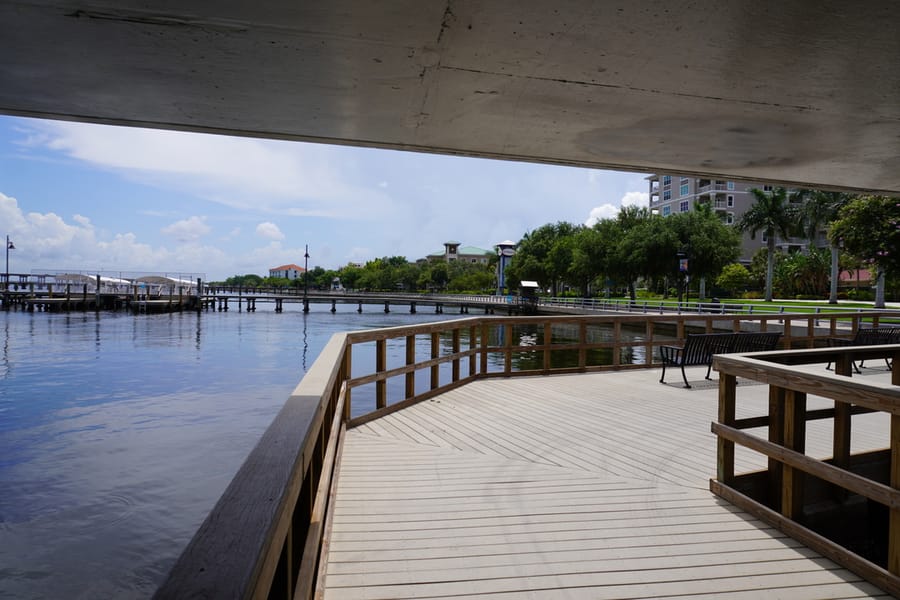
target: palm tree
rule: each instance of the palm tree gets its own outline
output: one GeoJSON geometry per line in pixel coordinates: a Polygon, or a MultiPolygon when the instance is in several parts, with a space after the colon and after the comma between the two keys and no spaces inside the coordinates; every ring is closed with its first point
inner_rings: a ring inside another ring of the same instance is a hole
{"type": "Polygon", "coordinates": [[[795,226],[795,213],[787,190],[782,187],[777,187],[772,192],[767,192],[754,188],[749,191],[755,196],[755,202],[748,211],[741,216],[737,223],[738,231],[749,232],[753,240],[761,230],[766,237],[767,247],[767,266],[765,288],[765,301],[772,302],[772,286],[774,271],[775,241],[776,235],[786,239],[793,233],[795,226]]]}
{"type": "MultiPolygon", "coordinates": [[[[838,211],[854,197],[850,193],[838,192],[813,191],[808,196],[802,210],[802,220],[805,232],[811,243],[814,243],[820,231],[837,218],[838,211]]],[[[839,248],[827,242],[831,253],[831,266],[829,304],[837,304],[837,286],[840,274],[839,263],[839,248]]]]}

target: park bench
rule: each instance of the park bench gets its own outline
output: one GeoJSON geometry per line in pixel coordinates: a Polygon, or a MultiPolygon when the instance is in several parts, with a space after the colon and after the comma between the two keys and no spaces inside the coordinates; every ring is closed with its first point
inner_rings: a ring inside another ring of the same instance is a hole
{"type": "MultiPolygon", "coordinates": [[[[873,345],[893,344],[900,343],[900,327],[880,327],[876,328],[859,328],[851,339],[833,337],[826,340],[828,347],[862,346],[873,345]]],[[[864,361],[860,361],[859,366],[853,361],[853,368],[857,374],[861,374],[860,367],[864,367],[864,361]]],[[[829,362],[825,368],[829,371],[833,363],[829,362]]],[[[889,360],[885,359],[889,369],[891,365],[889,360]]]]}
{"type": "Polygon", "coordinates": [[[707,365],[706,379],[710,379],[713,354],[740,353],[771,350],[775,348],[782,333],[762,332],[739,332],[730,333],[687,334],[684,346],[660,346],[660,352],[662,363],[662,371],[660,383],[665,383],[664,379],[667,366],[679,366],[686,388],[690,388],[684,369],[685,366],[707,365]]]}

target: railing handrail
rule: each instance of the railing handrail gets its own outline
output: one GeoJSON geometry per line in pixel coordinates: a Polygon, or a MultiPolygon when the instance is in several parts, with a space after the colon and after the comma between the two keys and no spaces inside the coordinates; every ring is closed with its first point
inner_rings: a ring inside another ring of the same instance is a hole
{"type": "Polygon", "coordinates": [[[155,598],[243,598],[292,597],[306,530],[294,526],[309,521],[327,447],[338,442],[327,437],[334,419],[344,419],[346,415],[335,412],[342,383],[346,378],[345,365],[346,333],[335,333],[262,437],[176,563],[168,577],[155,594],[155,598]]]}
{"type": "Polygon", "coordinates": [[[893,308],[851,307],[823,303],[803,304],[786,304],[782,303],[762,304],[747,304],[732,300],[714,301],[710,299],[700,301],[654,300],[640,299],[635,300],[616,298],[539,297],[537,306],[572,308],[584,310],[637,312],[644,313],[656,313],[663,312],[704,314],[709,313],[732,314],[782,314],[787,313],[828,315],[835,312],[854,312],[863,313],[868,312],[893,313],[900,317],[900,309],[893,308]]]}

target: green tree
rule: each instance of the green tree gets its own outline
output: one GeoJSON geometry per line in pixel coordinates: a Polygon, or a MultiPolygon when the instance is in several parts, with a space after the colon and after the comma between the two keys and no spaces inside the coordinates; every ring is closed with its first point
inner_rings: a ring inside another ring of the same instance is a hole
{"type": "Polygon", "coordinates": [[[602,231],[603,227],[599,222],[592,227],[581,228],[574,236],[571,263],[569,269],[569,280],[581,289],[582,296],[586,297],[590,296],[590,287],[593,281],[605,271],[610,248],[605,241],[602,231]]]}
{"type": "Polygon", "coordinates": [[[780,255],[776,261],[774,275],[774,285],[784,296],[791,297],[798,295],[820,297],[824,296],[828,287],[829,271],[829,254],[827,250],[818,248],[810,248],[807,253],[796,252],[780,255]]]}
{"type": "Polygon", "coordinates": [[[900,199],[872,195],[860,197],[849,202],[839,211],[838,218],[832,225],[829,231],[829,239],[833,245],[842,245],[846,252],[875,267],[878,273],[875,308],[884,308],[884,293],[886,277],[900,277],[900,199]]]}
{"type": "Polygon", "coordinates": [[[340,277],[342,285],[347,289],[356,289],[363,272],[361,268],[351,265],[347,265],[338,271],[338,276],[340,277]]]}
{"type": "Polygon", "coordinates": [[[715,281],[716,285],[727,290],[731,297],[737,297],[738,290],[745,290],[750,280],[750,274],[746,267],[738,263],[731,263],[723,268],[715,281]]]}
{"type": "Polygon", "coordinates": [[[261,276],[254,274],[246,274],[244,275],[237,275],[227,278],[224,283],[226,286],[243,287],[257,287],[262,285],[264,280],[261,276]]]}
{"type": "Polygon", "coordinates": [[[755,196],[755,202],[748,211],[743,214],[737,224],[737,230],[749,232],[754,240],[757,233],[763,232],[767,239],[767,264],[765,284],[765,301],[772,301],[772,289],[774,274],[775,248],[776,235],[787,239],[795,230],[796,216],[789,198],[788,191],[782,187],[777,187],[771,192],[765,192],[756,188],[749,190],[755,196]]]}
{"type": "MultiPolygon", "coordinates": [[[[713,281],[726,265],[732,264],[740,254],[741,242],[739,234],[731,227],[725,225],[707,204],[700,204],[692,211],[676,214],[666,219],[677,235],[679,248],[689,260],[689,273],[692,278],[705,278],[713,281]]],[[[676,261],[670,258],[668,264],[671,270],[676,261]]]]}
{"type": "MultiPolygon", "coordinates": [[[[854,198],[848,193],[815,190],[809,193],[803,205],[801,217],[805,234],[813,246],[822,231],[827,229],[836,218],[841,208],[854,198]]],[[[829,303],[837,304],[837,286],[840,274],[839,259],[839,248],[830,242],[826,235],[830,256],[830,280],[829,303]]]]}
{"type": "Polygon", "coordinates": [[[554,224],[546,224],[533,231],[526,233],[518,245],[516,253],[511,262],[508,273],[510,273],[514,281],[533,280],[537,281],[541,289],[551,288],[554,295],[567,275],[572,262],[574,242],[573,237],[580,227],[566,222],[558,222],[554,224]]]}
{"type": "Polygon", "coordinates": [[[449,281],[448,286],[450,290],[455,292],[474,291],[484,291],[494,288],[496,281],[495,271],[487,264],[475,263],[458,260],[452,261],[449,265],[449,281]]]}

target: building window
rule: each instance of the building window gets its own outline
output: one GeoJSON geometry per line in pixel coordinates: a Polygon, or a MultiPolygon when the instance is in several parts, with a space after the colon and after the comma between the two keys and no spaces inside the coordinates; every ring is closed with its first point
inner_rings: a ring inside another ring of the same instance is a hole
{"type": "Polygon", "coordinates": [[[766,192],[772,192],[774,188],[772,185],[764,185],[763,187],[763,191],[766,192]]]}
{"type": "Polygon", "coordinates": [[[688,177],[681,177],[680,182],[680,184],[684,185],[685,184],[689,184],[689,180],[690,181],[688,177]]]}
{"type": "Polygon", "coordinates": [[[733,225],[734,221],[734,213],[730,212],[726,214],[725,223],[727,225],[733,225]]]}
{"type": "Polygon", "coordinates": [[[682,183],[680,187],[680,196],[687,196],[689,193],[689,184],[685,183],[682,183]]]}
{"type": "Polygon", "coordinates": [[[735,183],[732,181],[727,181],[727,190],[731,191],[735,189],[735,183]]]}
{"type": "Polygon", "coordinates": [[[671,190],[665,190],[663,193],[663,201],[667,201],[671,200],[671,190]]]}
{"type": "Polygon", "coordinates": [[[768,237],[766,232],[763,232],[761,238],[762,243],[764,243],[764,244],[768,242],[768,237]]]}
{"type": "Polygon", "coordinates": [[[679,206],[680,210],[680,212],[687,212],[689,209],[689,202],[686,200],[682,200],[684,201],[681,201],[679,206]]]}
{"type": "Polygon", "coordinates": [[[667,215],[668,217],[671,213],[671,207],[668,205],[662,207],[662,216],[666,217],[667,215]]]}
{"type": "Polygon", "coordinates": [[[728,195],[727,198],[727,207],[731,209],[734,205],[734,196],[732,195],[728,195]]]}
{"type": "Polygon", "coordinates": [[[670,186],[671,184],[671,176],[667,175],[664,175],[662,179],[663,186],[670,186]]]}

